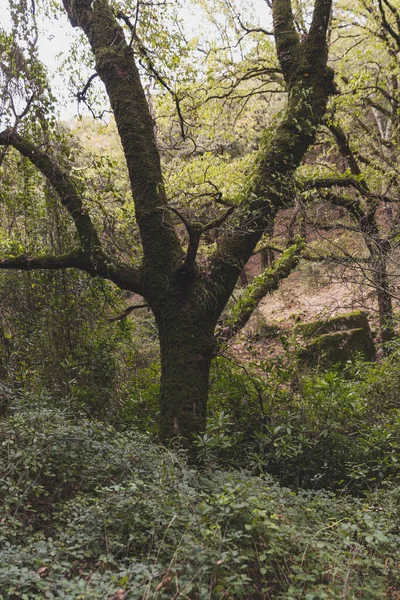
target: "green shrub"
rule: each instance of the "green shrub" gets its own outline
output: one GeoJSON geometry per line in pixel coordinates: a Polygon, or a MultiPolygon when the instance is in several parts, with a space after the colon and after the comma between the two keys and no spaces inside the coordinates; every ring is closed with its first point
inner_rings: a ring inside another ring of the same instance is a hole
{"type": "Polygon", "coordinates": [[[260,365],[248,365],[246,370],[220,357],[213,368],[209,424],[206,434],[198,438],[197,443],[203,461],[213,465],[244,467],[256,473],[268,473],[277,477],[281,483],[296,488],[346,488],[354,494],[378,488],[385,479],[397,479],[399,474],[400,434],[400,413],[398,401],[400,378],[400,356],[396,354],[378,364],[357,363],[348,367],[346,377],[339,371],[304,374],[298,372],[295,362],[284,357],[265,362],[260,365]]]}
{"type": "Polygon", "coordinates": [[[160,376],[160,364],[156,362],[137,370],[135,379],[126,386],[124,400],[121,404],[121,408],[119,414],[119,419],[124,425],[135,426],[142,432],[147,432],[155,435],[158,430],[159,408],[160,376]]]}

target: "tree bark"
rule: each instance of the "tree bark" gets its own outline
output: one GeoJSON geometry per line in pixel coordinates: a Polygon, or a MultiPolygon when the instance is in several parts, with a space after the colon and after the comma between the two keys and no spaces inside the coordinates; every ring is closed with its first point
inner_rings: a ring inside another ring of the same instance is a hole
{"type": "Polygon", "coordinates": [[[182,306],[177,303],[175,311],[170,305],[167,317],[164,310],[162,314],[156,313],[156,321],[158,325],[161,359],[160,404],[160,436],[164,443],[168,443],[175,439],[185,446],[190,446],[194,436],[204,431],[206,427],[207,408],[210,366],[215,350],[215,341],[214,337],[215,319],[210,315],[199,315],[197,311],[188,307],[182,311],[182,306]]]}

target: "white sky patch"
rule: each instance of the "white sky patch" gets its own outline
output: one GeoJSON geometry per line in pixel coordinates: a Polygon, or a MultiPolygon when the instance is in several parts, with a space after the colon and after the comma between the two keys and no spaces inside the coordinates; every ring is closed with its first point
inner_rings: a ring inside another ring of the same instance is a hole
{"type": "MultiPolygon", "coordinates": [[[[65,75],[61,70],[61,64],[65,55],[70,51],[72,40],[77,37],[78,33],[72,28],[66,16],[61,14],[54,18],[54,16],[48,17],[41,15],[37,16],[39,34],[38,47],[39,59],[47,68],[49,82],[53,93],[58,98],[58,105],[59,117],[64,119],[73,117],[76,113],[77,103],[73,101],[66,87],[66,80],[65,75]]],[[[10,32],[12,27],[12,23],[7,0],[0,0],[0,9],[1,21],[0,25],[5,31],[10,32]]]]}

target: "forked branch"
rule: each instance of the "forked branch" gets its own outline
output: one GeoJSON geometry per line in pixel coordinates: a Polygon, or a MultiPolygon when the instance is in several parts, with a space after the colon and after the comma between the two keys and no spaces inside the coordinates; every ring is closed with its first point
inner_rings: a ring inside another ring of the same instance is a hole
{"type": "Polygon", "coordinates": [[[192,273],[194,269],[199,245],[201,237],[203,234],[222,225],[233,212],[235,207],[233,205],[219,217],[204,225],[199,222],[191,222],[176,208],[168,206],[168,209],[178,216],[183,223],[187,231],[189,238],[188,247],[185,260],[181,271],[186,274],[192,273]]]}

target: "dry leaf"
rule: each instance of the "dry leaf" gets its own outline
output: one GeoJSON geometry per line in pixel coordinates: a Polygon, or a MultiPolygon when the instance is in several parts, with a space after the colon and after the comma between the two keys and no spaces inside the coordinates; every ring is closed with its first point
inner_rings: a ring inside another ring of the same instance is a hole
{"type": "Polygon", "coordinates": [[[107,600],[125,600],[125,589],[121,588],[115,592],[115,593],[110,596],[108,596],[107,600]]]}

